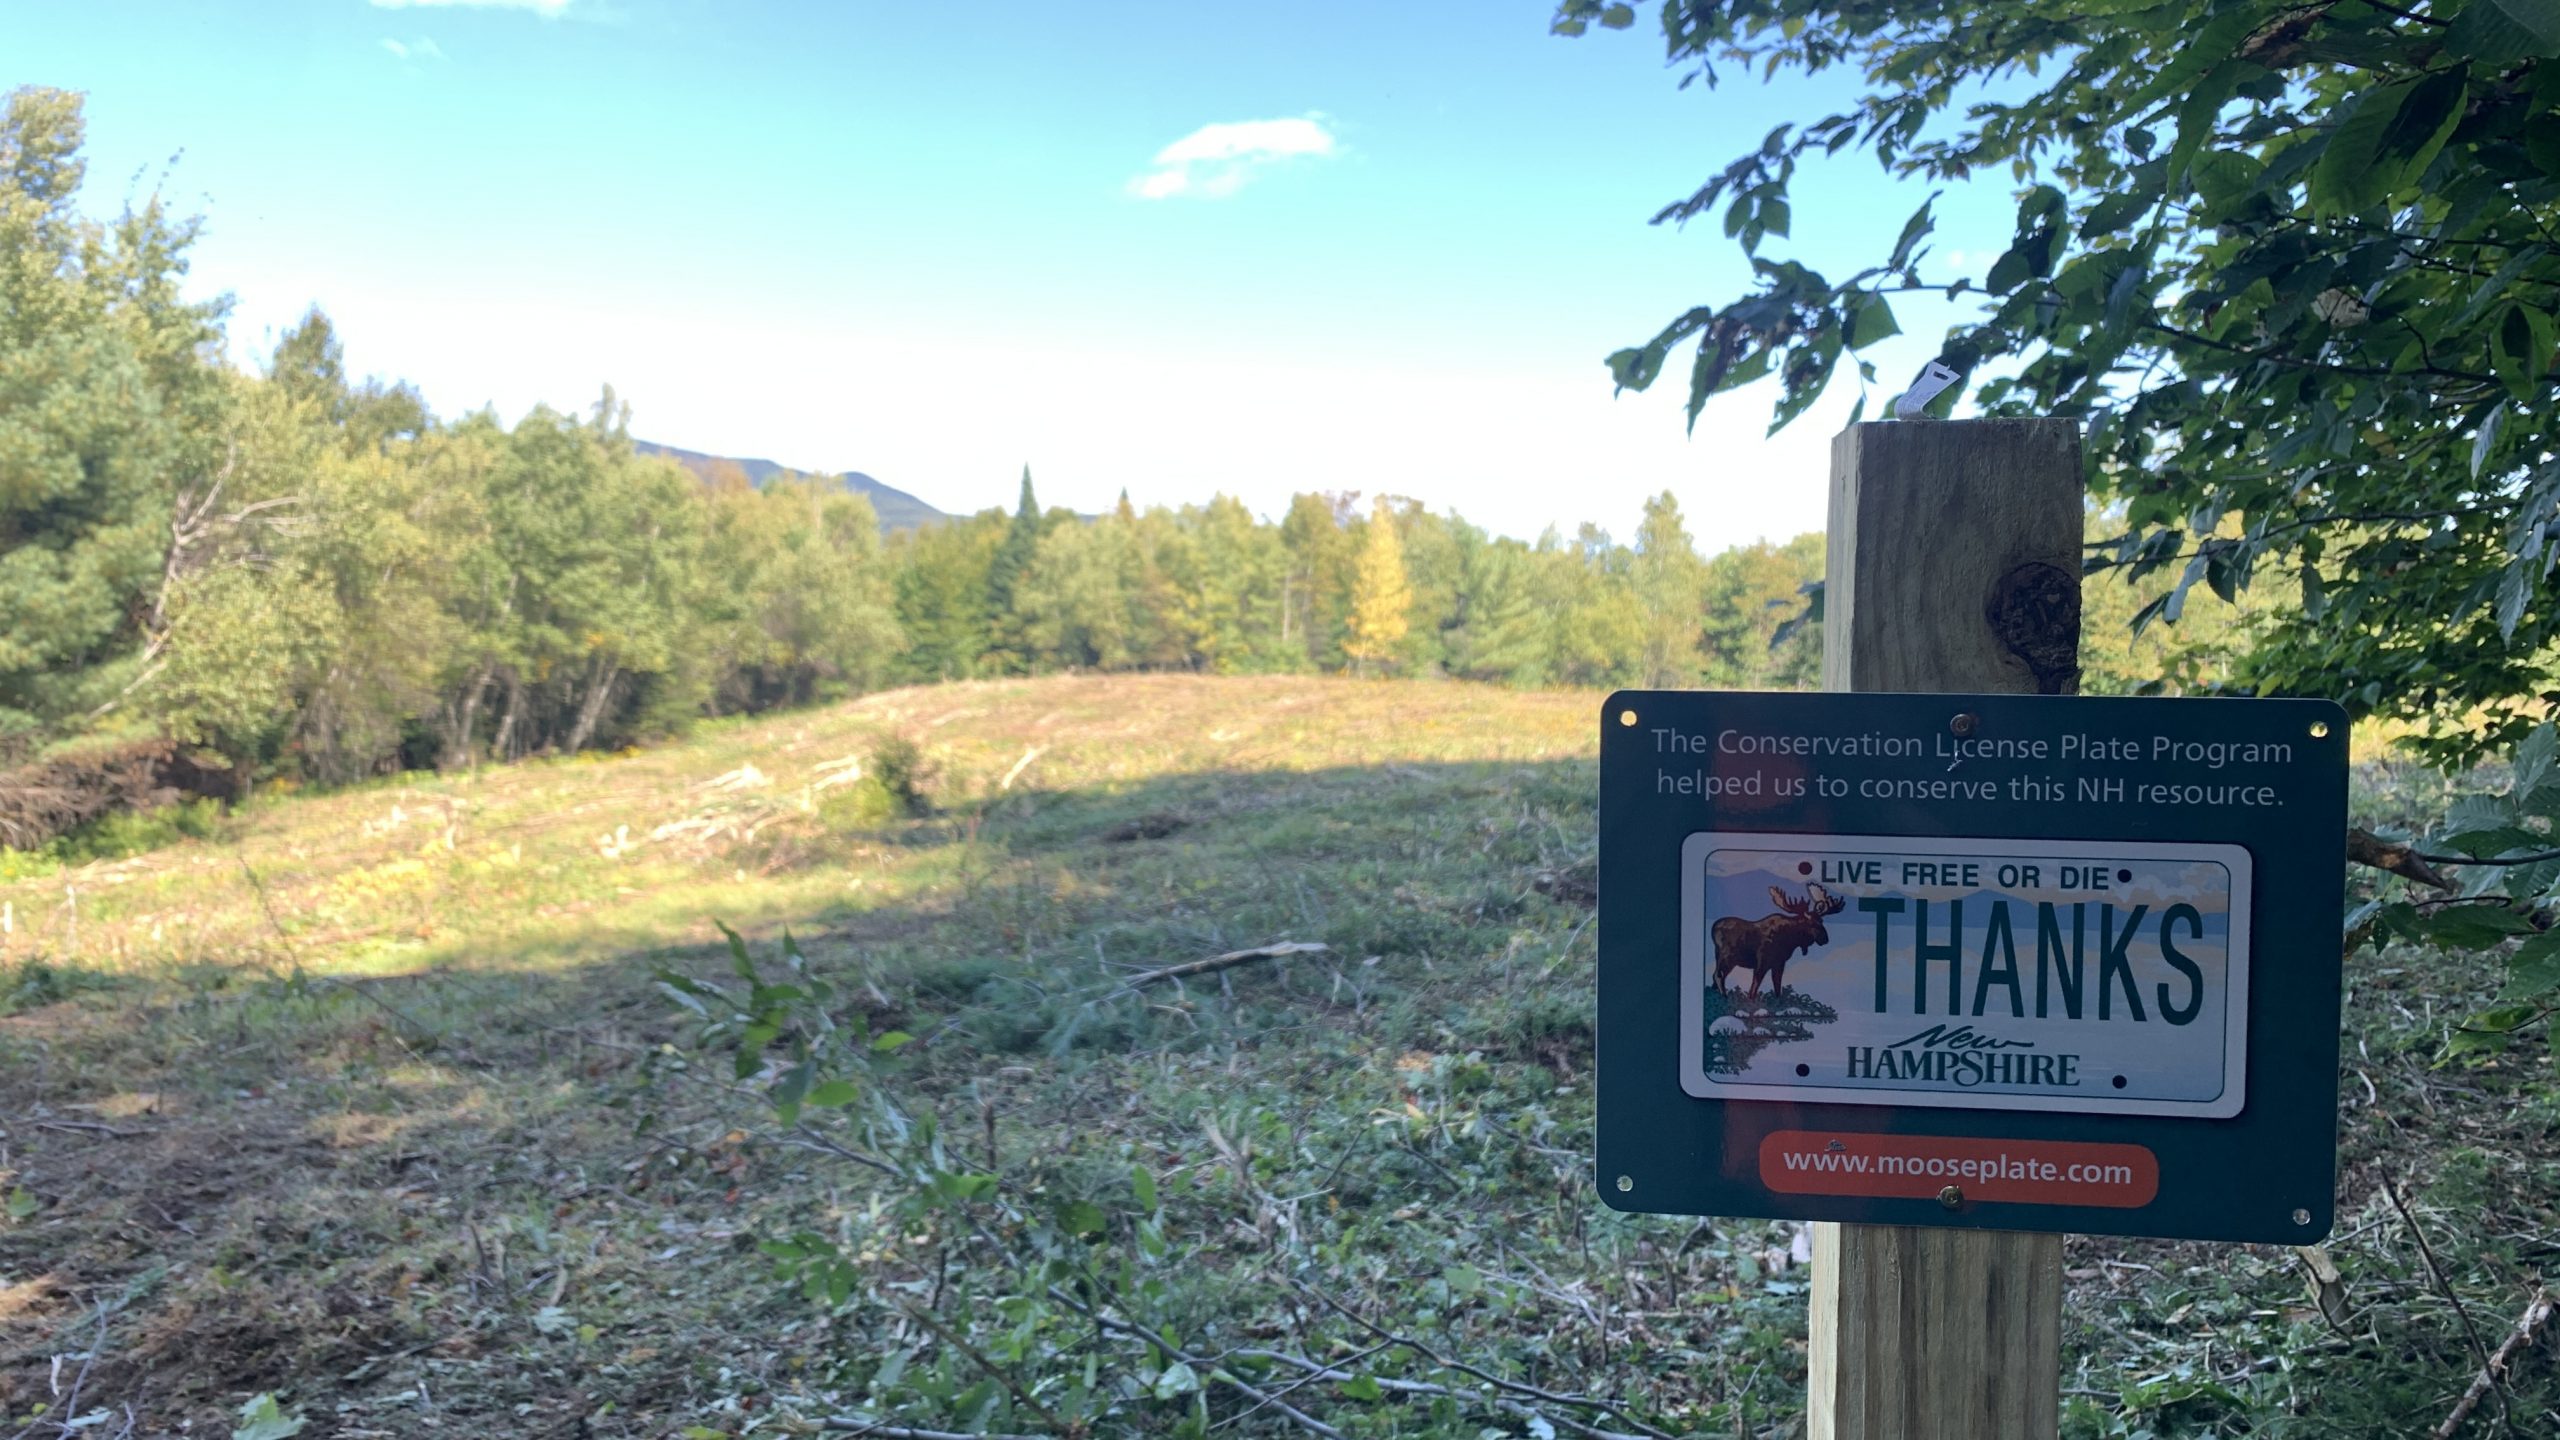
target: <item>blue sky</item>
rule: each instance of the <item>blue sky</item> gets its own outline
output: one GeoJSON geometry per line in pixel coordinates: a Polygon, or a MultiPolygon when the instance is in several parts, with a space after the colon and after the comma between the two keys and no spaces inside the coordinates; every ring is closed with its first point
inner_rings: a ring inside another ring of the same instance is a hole
{"type": "MultiPolygon", "coordinates": [[[[89,93],[92,210],[154,183],[207,220],[196,287],[235,295],[234,357],[255,363],[310,302],[338,321],[353,369],[416,382],[438,412],[584,405],[609,381],[633,404],[640,436],[811,468],[860,469],[954,511],[1007,503],[1024,462],[1048,501],[1097,510],[1124,486],[1141,505],[1228,492],[1274,514],[1295,488],[1398,492],[1522,537],[1589,519],[1627,537],[1645,495],[1674,490],[1705,548],[1819,527],[1828,441],[1855,395],[1845,371],[1826,405],[1772,442],[1765,395],[1727,397],[1684,437],[1676,385],[1613,400],[1601,358],[1689,305],[1741,293],[1745,266],[1712,223],[1684,235],[1644,221],[1836,82],[1679,89],[1653,30],[1555,39],[1541,0],[1383,4],[717,4],[701,1],[165,3],[15,4],[4,83],[57,84],[89,93]]],[[[1769,250],[1843,268],[1884,249],[1923,192],[1887,184],[1859,157],[1799,179],[1795,238],[1769,250]]],[[[1937,274],[1981,273],[2007,234],[2004,187],[1988,181],[1942,205],[1937,274]]],[[[1946,308],[1903,304],[1904,339],[1875,351],[1889,394],[1935,351],[1946,308]]]]}

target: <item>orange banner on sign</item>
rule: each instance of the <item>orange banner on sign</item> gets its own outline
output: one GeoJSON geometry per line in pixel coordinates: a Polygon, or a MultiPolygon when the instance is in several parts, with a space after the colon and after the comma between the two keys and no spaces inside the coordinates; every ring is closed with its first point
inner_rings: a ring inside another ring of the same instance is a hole
{"type": "Polygon", "coordinates": [[[2148,1204],[2158,1192],[2158,1161],[2151,1150],[2139,1145],[1938,1136],[1784,1130],[1769,1134],[1761,1143],[1759,1161],[1762,1184],[1781,1193],[1890,1198],[1935,1198],[1952,1185],[1969,1201],[2133,1208],[2148,1204]]]}

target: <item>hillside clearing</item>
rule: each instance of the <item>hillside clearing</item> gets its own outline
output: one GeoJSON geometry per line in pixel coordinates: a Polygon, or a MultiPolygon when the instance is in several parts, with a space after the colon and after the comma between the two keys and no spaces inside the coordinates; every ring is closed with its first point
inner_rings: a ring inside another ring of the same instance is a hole
{"type": "MultiPolygon", "coordinates": [[[[676,747],[260,800],[206,841],[0,883],[10,923],[1,978],[0,1403],[16,1425],[46,1406],[133,1412],[137,1434],[226,1434],[244,1400],[271,1391],[318,1436],[790,1434],[872,1418],[926,1428],[1042,1433],[1042,1414],[1119,1373],[1149,1376],[1097,1432],[1297,1434],[1289,1409],[1350,1434],[1791,1433],[1802,1382],[1802,1250],[1790,1226],[1617,1217],[1589,1191],[1592,695],[1346,680],[1152,677],[976,683],[891,692],[837,708],[709,727],[676,747]],[[692,1031],[652,970],[718,978],[730,965],[715,921],[736,927],[768,974],[788,929],[854,1025],[914,1035],[879,1077],[937,1144],[1059,1215],[1081,1250],[1056,1262],[1122,1266],[1169,1343],[1285,1406],[1047,1303],[998,1262],[1017,1236],[907,1227],[861,1167],[782,1144],[710,1066],[674,1073],[692,1031]],[[813,1304],[757,1242],[808,1233],[864,1257],[861,1285],[813,1304]],[[872,782],[889,736],[917,743],[939,814],[898,817],[872,782]],[[1326,947],[1131,987],[1137,973],[1285,941],[1326,947]]],[[[2338,1286],[2316,1295],[2287,1250],[2075,1240],[2069,1252],[2070,1433],[2405,1435],[2437,1426],[2475,1371],[2464,1319],[2494,1345],[2560,1256],[2558,1115],[2518,1084],[2523,1055],[2458,1071],[2429,1068],[2445,1026],[2493,984],[2390,954],[2351,962],[2338,1286]],[[2439,1292],[2387,1180],[2448,1271],[2439,1292]]],[[[2551,1365],[2528,1355],[2497,1399],[2528,1434],[2560,1404],[2551,1365]]],[[[2408,807],[2405,777],[2373,776],[2362,809],[2408,807]]]]}

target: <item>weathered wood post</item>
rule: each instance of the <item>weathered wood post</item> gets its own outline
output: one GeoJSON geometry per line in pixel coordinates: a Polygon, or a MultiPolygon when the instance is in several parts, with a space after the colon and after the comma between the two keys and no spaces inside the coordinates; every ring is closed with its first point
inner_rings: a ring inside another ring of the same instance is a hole
{"type": "MultiPolygon", "coordinates": [[[[1828,520],[1824,689],[1834,691],[2071,693],[2077,689],[2083,511],[2079,427],[2067,419],[1867,422],[1835,439],[1828,520]]],[[[2061,1242],[2059,1235],[1821,1223],[1815,1227],[1809,1341],[1809,1440],[2024,1440],[2058,1433],[2061,1242]]]]}

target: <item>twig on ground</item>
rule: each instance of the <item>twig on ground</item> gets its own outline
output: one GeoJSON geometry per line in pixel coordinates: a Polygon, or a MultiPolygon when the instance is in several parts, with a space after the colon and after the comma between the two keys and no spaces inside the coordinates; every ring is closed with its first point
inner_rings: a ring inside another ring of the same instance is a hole
{"type": "Polygon", "coordinates": [[[856,1435],[875,1435],[880,1440],[1043,1440],[1039,1435],[1005,1435],[995,1430],[981,1430],[973,1435],[965,1435],[959,1430],[918,1430],[912,1425],[885,1425],[875,1420],[865,1420],[858,1414],[829,1414],[818,1425],[856,1435]]]}
{"type": "Polygon", "coordinates": [[[1383,1329],[1317,1289],[1294,1279],[1290,1282],[1302,1292],[1383,1341],[1414,1351],[1438,1367],[1461,1372],[1512,1394],[1549,1404],[1584,1408],[1615,1417],[1657,1440],[1673,1440],[1669,1433],[1640,1420],[1616,1402],[1600,1398],[1555,1392],[1533,1385],[1504,1379],[1469,1363],[1442,1354],[1416,1340],[1383,1329]]]}
{"type": "Polygon", "coordinates": [[[1330,947],[1322,942],[1281,942],[1264,946],[1230,952],[1210,958],[1142,972],[1125,980],[1119,993],[1129,993],[1151,983],[1219,972],[1256,961],[1327,952],[1330,947]]]}
{"type": "MultiPolygon", "coordinates": [[[[1522,1419],[1537,1418],[1586,1436],[1590,1440],[1646,1440],[1666,1433],[1647,1427],[1644,1436],[1608,1431],[1583,1424],[1566,1415],[1545,1413],[1502,1395],[1487,1395],[1430,1382],[1374,1375],[1365,1377],[1385,1392],[1487,1402],[1496,1408],[1522,1419]]],[[[1250,1347],[1227,1352],[1232,1355],[1271,1360],[1302,1369],[1309,1381],[1349,1382],[1361,1378],[1353,1371],[1284,1352],[1250,1347]]],[[[1361,1354],[1366,1355],[1405,1341],[1389,1341],[1361,1354]]]]}
{"type": "Polygon", "coordinates": [[[2557,1307],[2548,1291],[2537,1290],[2510,1333],[2480,1372],[2476,1375],[2445,1420],[2434,1433],[2436,1440],[2450,1440],[2481,1399],[2498,1386],[2503,1374],[2518,1352],[2534,1345],[2543,1326],[2550,1321],[2557,1307]]]}
{"type": "Polygon", "coordinates": [[[2381,1177],[2381,1187],[2411,1231],[2427,1269],[2438,1291],[2454,1309],[2467,1341],[2496,1398],[2502,1424],[2506,1421],[2509,1411],[2503,1385],[2498,1382],[2491,1358],[2466,1308],[2453,1290],[2435,1255],[2431,1244],[2389,1177],[2381,1177]]]}
{"type": "Polygon", "coordinates": [[[1229,1386],[1256,1402],[1258,1406],[1277,1410],[1304,1429],[1327,1440],[1346,1440],[1342,1432],[1209,1361],[1178,1348],[1157,1332],[1141,1324],[1106,1314],[1060,1287],[1050,1285],[1046,1292],[1053,1298],[1091,1319],[1098,1327],[1140,1339],[1188,1365],[1208,1381],[1229,1386]]]}
{"type": "Polygon", "coordinates": [[[138,1137],[150,1132],[139,1130],[128,1130],[93,1122],[41,1120],[33,1122],[34,1128],[66,1132],[97,1133],[120,1139],[138,1137]]]}
{"type": "MultiPolygon", "coordinates": [[[[39,1426],[50,1424],[59,1436],[70,1436],[80,1427],[79,1403],[92,1370],[104,1348],[111,1311],[109,1306],[100,1304],[96,1331],[69,1388],[58,1409],[59,1419],[36,1418],[11,1436],[8,1440],[24,1440],[36,1434],[39,1426]]],[[[118,1434],[129,1434],[133,1427],[133,1419],[128,1409],[125,1427],[118,1434]]]]}

